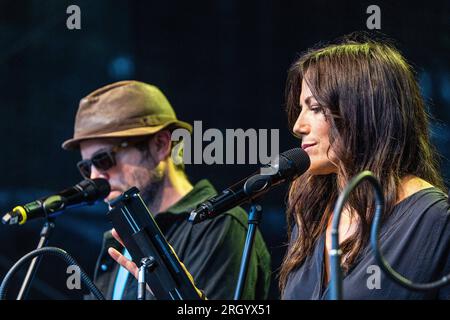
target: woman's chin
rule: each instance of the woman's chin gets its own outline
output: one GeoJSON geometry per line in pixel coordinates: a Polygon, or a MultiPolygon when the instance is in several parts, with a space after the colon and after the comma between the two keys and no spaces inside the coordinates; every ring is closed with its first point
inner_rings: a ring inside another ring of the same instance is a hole
{"type": "Polygon", "coordinates": [[[337,170],[334,166],[328,165],[320,166],[314,165],[313,162],[307,172],[308,173],[313,176],[326,175],[332,174],[337,172],[337,170]]]}

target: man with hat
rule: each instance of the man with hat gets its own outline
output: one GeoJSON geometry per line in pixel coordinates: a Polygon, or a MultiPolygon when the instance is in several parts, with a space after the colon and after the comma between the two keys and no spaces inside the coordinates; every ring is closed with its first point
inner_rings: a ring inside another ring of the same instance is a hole
{"type": "MultiPolygon", "coordinates": [[[[214,219],[193,225],[187,221],[190,211],[200,203],[217,194],[213,186],[205,179],[192,186],[185,173],[183,164],[173,160],[171,155],[173,146],[171,139],[172,129],[183,128],[192,131],[191,125],[178,120],[169,102],[164,95],[157,87],[137,81],[121,81],[98,89],[81,100],[75,121],[74,137],[62,143],[65,150],[79,150],[83,159],[77,165],[84,178],[106,178],[111,186],[111,191],[105,201],[109,202],[133,186],[139,188],[142,197],[168,241],[194,278],[197,287],[201,289],[209,299],[232,299],[237,280],[242,250],[245,240],[247,224],[247,216],[244,210],[238,207],[214,219]]],[[[94,277],[94,281],[107,299],[121,300],[136,299],[137,282],[126,269],[115,263],[111,256],[116,259],[119,251],[130,260],[129,255],[113,237],[111,232],[106,232],[104,238],[94,277]]],[[[267,297],[270,279],[270,256],[259,231],[255,240],[243,299],[263,299],[267,297]]]]}

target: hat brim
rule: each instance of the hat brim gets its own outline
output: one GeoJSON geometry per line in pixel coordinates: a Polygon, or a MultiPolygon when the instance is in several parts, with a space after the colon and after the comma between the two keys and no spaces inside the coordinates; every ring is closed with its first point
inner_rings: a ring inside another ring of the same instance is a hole
{"type": "Polygon", "coordinates": [[[75,150],[79,149],[80,142],[87,140],[106,138],[117,138],[136,137],[154,134],[168,127],[173,126],[177,128],[183,128],[189,131],[189,133],[192,133],[192,126],[188,123],[181,121],[177,120],[175,121],[168,122],[161,125],[155,126],[141,127],[107,133],[99,134],[95,134],[74,138],[67,140],[62,144],[62,148],[66,150],[75,150]]]}

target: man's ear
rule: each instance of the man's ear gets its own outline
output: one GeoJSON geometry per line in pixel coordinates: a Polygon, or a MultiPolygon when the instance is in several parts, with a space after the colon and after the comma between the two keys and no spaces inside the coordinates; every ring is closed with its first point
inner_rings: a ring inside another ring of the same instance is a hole
{"type": "Polygon", "coordinates": [[[171,138],[171,134],[169,130],[163,130],[156,133],[149,141],[149,149],[153,156],[157,162],[163,161],[169,157],[171,152],[171,145],[172,143],[171,138]]]}

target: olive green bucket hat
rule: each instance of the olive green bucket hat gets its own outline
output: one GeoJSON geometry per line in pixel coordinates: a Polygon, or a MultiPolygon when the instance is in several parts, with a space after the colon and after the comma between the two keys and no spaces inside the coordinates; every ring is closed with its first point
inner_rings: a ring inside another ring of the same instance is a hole
{"type": "Polygon", "coordinates": [[[183,128],[192,133],[192,126],[185,122],[178,120],[174,111],[168,100],[160,90],[155,86],[136,81],[120,81],[101,88],[93,92],[81,100],[78,111],[76,115],[73,138],[65,141],[61,146],[67,150],[73,150],[79,148],[79,143],[84,140],[100,138],[125,138],[129,137],[150,135],[169,127],[183,128]]]}

